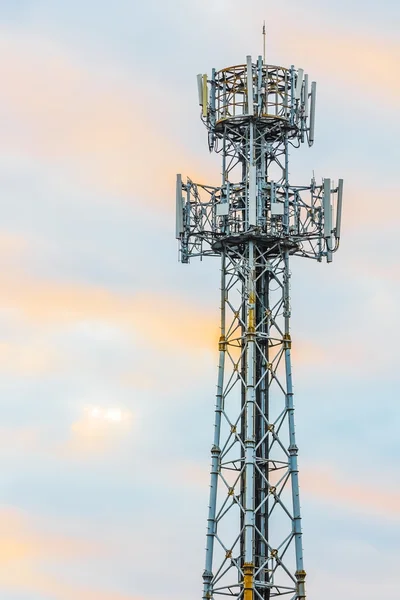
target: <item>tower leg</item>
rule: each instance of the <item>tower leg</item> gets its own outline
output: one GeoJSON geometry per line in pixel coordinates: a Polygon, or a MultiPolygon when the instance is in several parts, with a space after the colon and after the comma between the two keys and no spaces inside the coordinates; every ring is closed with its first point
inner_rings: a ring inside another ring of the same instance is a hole
{"type": "Polygon", "coordinates": [[[284,279],[284,314],[285,326],[284,337],[286,381],[286,390],[289,432],[289,441],[290,439],[289,452],[290,456],[289,460],[292,489],[293,515],[293,531],[295,538],[296,562],[297,596],[298,600],[303,600],[306,598],[305,589],[305,582],[306,572],[304,572],[300,507],[299,486],[297,456],[298,458],[298,448],[296,444],[295,431],[294,410],[292,376],[291,359],[290,313],[290,282],[289,259],[288,253],[286,250],[284,260],[285,264],[284,279]]]}
{"type": "Polygon", "coordinates": [[[216,400],[214,438],[211,453],[211,475],[208,519],[207,524],[206,555],[205,569],[203,575],[203,600],[210,600],[212,597],[212,590],[214,542],[215,536],[217,532],[216,513],[217,501],[218,477],[220,470],[220,455],[221,419],[223,404],[223,392],[226,342],[225,341],[225,304],[226,300],[225,277],[225,255],[222,253],[221,262],[221,318],[219,348],[219,358],[216,400]]]}

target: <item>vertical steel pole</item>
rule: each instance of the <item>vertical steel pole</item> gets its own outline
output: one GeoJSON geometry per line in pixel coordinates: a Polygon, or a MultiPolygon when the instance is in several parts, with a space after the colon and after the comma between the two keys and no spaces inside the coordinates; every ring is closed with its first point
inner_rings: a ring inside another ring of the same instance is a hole
{"type": "Polygon", "coordinates": [[[298,467],[298,448],[296,444],[295,432],[294,409],[292,377],[291,356],[290,315],[291,315],[290,302],[290,283],[289,254],[287,249],[284,254],[284,318],[285,326],[284,337],[286,380],[286,407],[288,414],[289,436],[290,443],[289,448],[289,463],[292,486],[293,520],[293,532],[295,539],[296,571],[298,600],[305,600],[306,596],[305,591],[305,581],[306,573],[304,572],[300,505],[299,490],[298,467]]]}
{"type": "Polygon", "coordinates": [[[214,540],[217,532],[216,515],[218,476],[220,468],[220,453],[221,418],[223,407],[223,392],[224,378],[225,356],[225,317],[226,287],[225,283],[226,263],[225,253],[222,253],[221,262],[221,305],[220,307],[221,315],[219,349],[219,361],[216,400],[214,438],[211,453],[211,476],[208,519],[207,524],[206,549],[206,556],[205,569],[203,573],[203,596],[204,600],[210,600],[212,596],[212,579],[213,575],[212,570],[214,546],[214,540]]]}
{"type": "Polygon", "coordinates": [[[245,437],[244,441],[245,451],[245,509],[244,532],[244,600],[253,600],[254,594],[254,570],[255,562],[254,558],[255,542],[255,358],[256,310],[254,242],[248,241],[248,269],[246,285],[246,292],[248,297],[247,304],[246,342],[245,423],[245,437]]]}

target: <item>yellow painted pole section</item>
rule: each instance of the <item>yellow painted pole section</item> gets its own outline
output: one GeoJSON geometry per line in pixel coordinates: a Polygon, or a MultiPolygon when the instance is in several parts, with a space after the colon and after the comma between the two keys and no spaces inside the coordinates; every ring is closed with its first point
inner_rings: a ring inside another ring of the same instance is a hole
{"type": "Polygon", "coordinates": [[[203,107],[202,105],[203,111],[203,117],[207,117],[208,109],[208,93],[207,76],[205,73],[203,76],[203,84],[202,88],[203,92],[203,107]]]}
{"type": "Polygon", "coordinates": [[[254,333],[255,331],[255,294],[256,293],[252,292],[249,295],[249,308],[248,325],[248,329],[249,333],[254,333]]]}
{"type": "Polygon", "coordinates": [[[253,579],[254,567],[252,563],[244,563],[243,567],[244,575],[244,600],[253,600],[253,591],[254,583],[253,579]]]}
{"type": "Polygon", "coordinates": [[[296,574],[297,581],[298,587],[298,599],[301,600],[306,600],[305,583],[306,573],[303,569],[302,571],[297,571],[296,574]]]}

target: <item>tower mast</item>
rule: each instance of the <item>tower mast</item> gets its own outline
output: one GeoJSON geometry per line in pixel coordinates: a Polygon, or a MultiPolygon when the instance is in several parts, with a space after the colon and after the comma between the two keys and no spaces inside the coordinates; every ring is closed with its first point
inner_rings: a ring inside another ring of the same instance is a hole
{"type": "Polygon", "coordinates": [[[339,245],[343,181],[334,189],[329,178],[318,185],[313,177],[308,186],[293,185],[289,180],[289,147],[314,142],[316,87],[301,68],[266,65],[261,55],[255,63],[249,55],[244,64],[197,76],[202,118],[207,128],[209,148],[222,156],[222,181],[220,186],[203,185],[177,175],[176,214],[176,235],[179,241],[181,262],[186,263],[193,257],[219,256],[221,261],[221,316],[214,438],[211,453],[211,480],[208,518],[203,599],[209,600],[226,595],[247,600],[267,600],[283,595],[290,600],[306,599],[299,492],[298,455],[295,433],[291,356],[290,258],[294,256],[330,262],[339,245]]]}

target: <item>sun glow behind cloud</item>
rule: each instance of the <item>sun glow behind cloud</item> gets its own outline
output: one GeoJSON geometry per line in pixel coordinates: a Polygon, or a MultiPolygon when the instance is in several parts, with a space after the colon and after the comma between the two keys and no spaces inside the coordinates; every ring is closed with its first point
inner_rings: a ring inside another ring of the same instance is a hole
{"type": "Polygon", "coordinates": [[[62,455],[65,451],[68,456],[82,457],[95,455],[101,455],[105,452],[117,448],[120,443],[129,438],[133,429],[133,417],[130,411],[124,409],[118,406],[85,405],[82,411],[80,418],[72,424],[69,439],[66,444],[62,446],[62,455]]]}
{"type": "Polygon", "coordinates": [[[85,413],[87,417],[88,422],[92,425],[104,424],[105,423],[112,425],[119,426],[126,423],[131,421],[131,416],[129,412],[121,410],[120,408],[104,408],[97,406],[90,406],[85,408],[85,413]]]}
{"type": "Polygon", "coordinates": [[[121,435],[130,431],[132,424],[132,416],[130,412],[117,407],[102,407],[95,405],[91,405],[85,407],[81,418],[72,425],[72,431],[81,436],[93,436],[113,434],[114,435],[121,435]]]}

